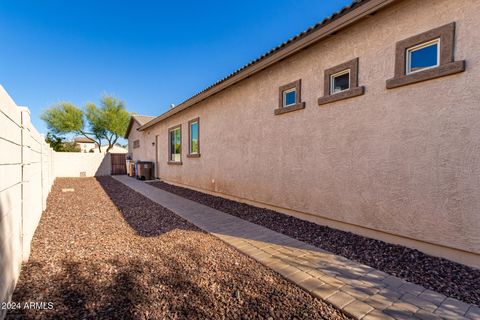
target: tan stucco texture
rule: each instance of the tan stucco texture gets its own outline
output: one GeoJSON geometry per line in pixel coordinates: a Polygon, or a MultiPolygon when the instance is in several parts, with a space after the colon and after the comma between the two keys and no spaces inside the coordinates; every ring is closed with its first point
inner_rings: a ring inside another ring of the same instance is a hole
{"type": "Polygon", "coordinates": [[[306,213],[429,243],[480,254],[480,34],[477,22],[480,15],[480,2],[467,0],[450,1],[446,0],[417,1],[409,0],[399,2],[307,49],[146,130],[140,148],[133,150],[134,158],[155,161],[155,138],[158,134],[159,176],[165,180],[306,213]],[[386,80],[394,76],[395,42],[451,22],[456,22],[455,60],[466,60],[466,72],[394,89],[386,89],[386,80]],[[366,88],[365,95],[320,106],[316,102],[323,94],[324,70],[357,57],[359,58],[359,85],[366,88]],[[306,102],[306,109],[274,116],[278,104],[278,87],[298,79],[302,79],[302,100],[306,102]],[[182,124],[182,165],[168,165],[167,128],[182,124]],[[187,121],[200,116],[201,158],[187,158],[187,121]]]}

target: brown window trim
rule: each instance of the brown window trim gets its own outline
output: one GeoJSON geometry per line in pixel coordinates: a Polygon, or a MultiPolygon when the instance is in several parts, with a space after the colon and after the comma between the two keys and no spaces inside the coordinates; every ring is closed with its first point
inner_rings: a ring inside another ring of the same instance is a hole
{"type": "Polygon", "coordinates": [[[171,165],[181,165],[183,164],[182,159],[182,125],[180,124],[169,128],[168,131],[168,159],[167,163],[171,165]],[[180,161],[176,161],[170,160],[171,158],[171,146],[170,133],[177,128],[181,129],[180,130],[180,161]]]}
{"type": "Polygon", "coordinates": [[[274,110],[274,115],[278,115],[298,110],[304,109],[305,107],[305,102],[301,102],[301,79],[300,79],[279,87],[279,103],[278,108],[274,110]],[[295,88],[296,94],[296,100],[295,104],[290,106],[284,107],[283,104],[283,95],[284,91],[288,90],[294,88],[295,88]]]}
{"type": "Polygon", "coordinates": [[[364,86],[358,86],[358,65],[360,59],[356,58],[336,66],[328,69],[324,71],[324,96],[318,98],[318,104],[322,105],[362,95],[364,94],[365,90],[364,86]],[[331,94],[331,76],[347,69],[350,69],[350,88],[347,90],[333,94],[331,94]]]}
{"type": "Polygon", "coordinates": [[[188,122],[188,152],[187,157],[190,158],[196,158],[200,157],[201,153],[200,152],[200,118],[198,117],[193,119],[188,122]],[[191,151],[191,124],[195,122],[197,122],[198,126],[198,153],[192,154],[191,151]]]}
{"type": "Polygon", "coordinates": [[[395,62],[395,72],[394,77],[386,81],[386,88],[390,89],[441,77],[465,71],[465,60],[454,61],[455,24],[454,22],[448,24],[428,31],[412,37],[403,40],[396,43],[395,62]],[[440,38],[440,57],[439,66],[414,73],[406,74],[406,53],[408,48],[433,40],[440,38]]]}
{"type": "Polygon", "coordinates": [[[133,143],[133,149],[139,148],[140,146],[140,140],[134,140],[133,143]]]}

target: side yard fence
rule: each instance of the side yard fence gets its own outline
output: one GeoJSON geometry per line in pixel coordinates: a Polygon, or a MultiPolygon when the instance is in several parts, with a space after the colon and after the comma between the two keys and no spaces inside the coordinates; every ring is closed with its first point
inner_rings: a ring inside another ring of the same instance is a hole
{"type": "MultiPolygon", "coordinates": [[[[42,213],[46,208],[47,198],[56,177],[70,177],[107,175],[111,174],[111,162],[109,154],[77,153],[67,153],[55,152],[45,141],[44,135],[40,133],[31,125],[29,108],[18,106],[0,84],[0,303],[10,299],[20,272],[22,261],[27,261],[30,254],[30,244],[42,213]]],[[[5,310],[0,310],[0,320],[5,316],[5,310]]]]}
{"type": "Polygon", "coordinates": [[[30,251],[30,243],[42,212],[46,207],[46,200],[54,180],[53,168],[52,164],[53,150],[45,143],[44,138],[30,123],[30,114],[28,109],[24,107],[18,107],[0,85],[0,228],[0,300],[10,297],[19,274],[21,262],[28,259],[30,251]]]}

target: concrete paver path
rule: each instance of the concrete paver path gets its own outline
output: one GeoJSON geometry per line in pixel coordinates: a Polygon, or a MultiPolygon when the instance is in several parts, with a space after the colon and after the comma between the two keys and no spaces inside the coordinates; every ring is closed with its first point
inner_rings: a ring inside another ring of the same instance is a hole
{"type": "Polygon", "coordinates": [[[275,271],[320,299],[328,301],[339,309],[358,319],[372,320],[377,319],[480,319],[480,308],[427,289],[370,267],[331,253],[266,228],[165,191],[127,176],[112,176],[117,180],[136,191],[231,245],[240,251],[275,271]]]}

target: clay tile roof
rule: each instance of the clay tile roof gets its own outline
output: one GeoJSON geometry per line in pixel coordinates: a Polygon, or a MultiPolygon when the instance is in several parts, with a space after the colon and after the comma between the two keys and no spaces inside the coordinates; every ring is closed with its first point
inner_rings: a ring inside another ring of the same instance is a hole
{"type": "Polygon", "coordinates": [[[155,116],[152,116],[136,115],[131,116],[136,119],[139,124],[139,125],[143,125],[150,121],[151,120],[155,118],[155,116]]]}
{"type": "Polygon", "coordinates": [[[128,126],[125,134],[124,138],[127,139],[133,125],[133,122],[137,122],[139,126],[141,126],[156,118],[155,116],[134,115],[133,115],[132,115],[128,126]]]}
{"type": "MultiPolygon", "coordinates": [[[[289,48],[293,45],[299,43],[309,36],[323,29],[329,34],[334,34],[337,30],[330,30],[331,24],[349,14],[354,12],[359,8],[364,6],[368,8],[364,10],[360,10],[357,15],[354,14],[345,21],[340,21],[340,28],[344,27],[373,12],[397,0],[355,0],[349,5],[344,7],[338,11],[302,32],[292,37],[256,59],[255,59],[204,89],[184,101],[175,107],[165,112],[139,128],[139,130],[143,130],[183,110],[222,90],[236,82],[233,81],[223,88],[221,85],[231,79],[244,73],[249,76],[267,67],[257,67],[259,63],[289,48]]],[[[289,55],[293,54],[297,51],[293,51],[288,53],[278,61],[285,58],[289,55]]],[[[307,44],[303,44],[305,47],[314,43],[314,41],[311,41],[307,44]]],[[[240,78],[237,82],[242,80],[240,78]]]]}
{"type": "Polygon", "coordinates": [[[79,143],[94,143],[96,142],[92,139],[84,137],[75,137],[74,140],[74,142],[79,143]]]}

